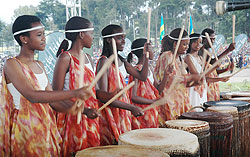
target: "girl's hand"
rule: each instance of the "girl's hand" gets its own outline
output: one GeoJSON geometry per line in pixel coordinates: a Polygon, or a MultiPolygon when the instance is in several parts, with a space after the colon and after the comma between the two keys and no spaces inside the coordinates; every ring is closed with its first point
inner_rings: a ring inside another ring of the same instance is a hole
{"type": "Polygon", "coordinates": [[[226,76],[228,77],[222,77],[221,80],[223,82],[227,82],[230,78],[230,76],[226,76]]]}
{"type": "Polygon", "coordinates": [[[149,59],[152,60],[154,56],[153,48],[151,44],[152,43],[145,43],[144,45],[143,54],[147,55],[146,54],[148,51],[149,54],[149,59]]]}
{"type": "Polygon", "coordinates": [[[142,116],[143,114],[142,109],[139,107],[133,105],[132,109],[130,110],[132,114],[136,117],[142,116]]]}
{"type": "Polygon", "coordinates": [[[74,91],[75,97],[83,100],[86,100],[90,97],[94,95],[91,89],[90,91],[88,88],[88,86],[86,86],[75,90],[74,91]]]}
{"type": "Polygon", "coordinates": [[[164,75],[168,76],[169,75],[173,73],[173,64],[172,66],[171,64],[167,66],[164,72],[164,75]]]}
{"type": "Polygon", "coordinates": [[[96,109],[92,108],[84,108],[84,110],[83,114],[85,114],[88,118],[93,119],[97,118],[99,115],[98,111],[96,109]]]}
{"type": "Polygon", "coordinates": [[[235,49],[235,45],[237,45],[235,43],[231,43],[227,49],[227,50],[231,52],[232,51],[235,49]]]}

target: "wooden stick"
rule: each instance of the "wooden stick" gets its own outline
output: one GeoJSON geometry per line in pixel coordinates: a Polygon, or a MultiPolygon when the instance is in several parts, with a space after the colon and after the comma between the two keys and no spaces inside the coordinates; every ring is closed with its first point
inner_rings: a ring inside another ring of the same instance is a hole
{"type": "Polygon", "coordinates": [[[212,50],[212,52],[216,60],[218,60],[218,58],[216,54],[215,55],[215,51],[211,41],[208,33],[206,32],[205,34],[209,44],[212,50]]]}
{"type": "Polygon", "coordinates": [[[201,78],[205,76],[208,72],[220,64],[223,58],[222,58],[218,60],[212,65],[212,66],[207,69],[201,74],[201,78]]]}
{"type": "Polygon", "coordinates": [[[204,70],[206,61],[208,53],[207,55],[207,53],[204,48],[202,60],[202,65],[201,74],[204,70]]]}
{"type": "Polygon", "coordinates": [[[133,82],[132,82],[129,84],[118,93],[107,102],[101,107],[98,109],[98,113],[99,112],[109,105],[118,98],[124,93],[132,87],[134,86],[135,82],[134,80],[133,82]]]}
{"type": "MultiPolygon", "coordinates": [[[[83,82],[84,80],[84,68],[85,60],[83,54],[83,52],[80,52],[79,57],[79,66],[80,70],[79,79],[79,88],[82,88],[84,84],[83,82]]],[[[80,109],[77,114],[77,124],[80,124],[81,118],[82,113],[84,109],[84,106],[83,109],[80,109]]],[[[76,104],[78,108],[81,107],[82,103],[83,102],[79,99],[77,99],[76,104]]]]}
{"type": "Polygon", "coordinates": [[[114,38],[112,38],[112,41],[113,53],[115,56],[115,65],[116,73],[118,81],[118,85],[121,90],[123,88],[121,82],[120,81],[120,77],[118,65],[118,59],[117,50],[116,43],[114,38]]]}
{"type": "Polygon", "coordinates": [[[108,60],[102,67],[95,77],[93,81],[91,83],[88,88],[91,90],[99,80],[106,71],[111,65],[115,59],[115,55],[114,54],[110,56],[108,60]]]}
{"type": "Polygon", "coordinates": [[[232,17],[232,43],[235,43],[235,22],[236,16],[234,14],[232,17]]]}
{"type": "Polygon", "coordinates": [[[169,100],[168,102],[169,97],[167,96],[164,97],[156,101],[150,105],[143,109],[141,110],[144,112],[151,109],[156,107],[159,106],[167,104],[169,104],[173,105],[169,100]]]}
{"type": "MultiPolygon", "coordinates": [[[[113,62],[115,58],[114,54],[112,55],[111,55],[106,63],[102,67],[95,77],[94,80],[93,80],[88,88],[88,90],[92,90],[92,89],[99,80],[101,77],[103,75],[113,62]]],[[[77,114],[77,124],[79,124],[81,119],[81,115],[83,111],[81,110],[79,110],[77,114]]],[[[77,107],[80,107],[83,103],[84,105],[84,101],[80,99],[77,99],[76,103],[77,107]]],[[[80,82],[80,77],[79,80],[80,82]]],[[[83,79],[82,80],[83,82],[83,79]]]]}
{"type": "Polygon", "coordinates": [[[150,41],[150,30],[151,16],[151,8],[148,8],[148,27],[147,34],[148,32],[147,37],[147,43],[151,42],[150,41]]]}
{"type": "Polygon", "coordinates": [[[176,57],[179,46],[183,35],[184,29],[184,24],[180,32],[176,47],[174,52],[173,57],[171,64],[174,65],[174,64],[176,57]]]}
{"type": "Polygon", "coordinates": [[[245,69],[250,65],[248,63],[247,65],[236,72],[230,75],[230,77],[234,76],[235,75],[241,71],[245,69]]]}

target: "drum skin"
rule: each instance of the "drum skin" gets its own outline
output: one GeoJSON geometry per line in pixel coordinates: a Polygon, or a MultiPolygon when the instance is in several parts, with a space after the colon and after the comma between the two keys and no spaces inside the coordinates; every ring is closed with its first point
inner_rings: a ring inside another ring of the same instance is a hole
{"type": "Polygon", "coordinates": [[[123,134],[119,136],[118,144],[121,145],[130,145],[134,146],[139,147],[161,151],[168,154],[172,157],[177,157],[181,156],[185,157],[189,156],[190,157],[198,157],[199,155],[199,145],[197,136],[191,133],[182,130],[163,128],[147,128],[145,129],[139,129],[130,131],[123,134]]]}
{"type": "Polygon", "coordinates": [[[167,154],[159,151],[149,149],[141,148],[136,147],[127,145],[112,145],[108,146],[103,146],[88,148],[81,151],[77,152],[76,157],[153,157],[151,156],[158,157],[171,157],[167,154]]]}
{"type": "Polygon", "coordinates": [[[232,115],[226,113],[208,112],[186,112],[188,113],[184,113],[179,117],[182,119],[190,119],[206,121],[209,123],[210,129],[210,156],[213,157],[221,156],[226,157],[231,156],[232,152],[232,133],[233,123],[233,119],[232,115]]]}
{"type": "Polygon", "coordinates": [[[187,131],[196,135],[198,138],[200,146],[200,156],[203,157],[210,157],[210,131],[209,123],[205,121],[196,120],[182,119],[179,119],[175,120],[170,120],[165,122],[165,126],[168,128],[177,129],[187,131]]]}

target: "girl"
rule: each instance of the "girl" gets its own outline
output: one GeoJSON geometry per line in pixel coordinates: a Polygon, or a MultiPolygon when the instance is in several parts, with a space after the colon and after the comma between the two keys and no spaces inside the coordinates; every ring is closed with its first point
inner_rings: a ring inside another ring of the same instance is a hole
{"type": "MultiPolygon", "coordinates": [[[[190,74],[200,74],[202,71],[202,59],[198,54],[198,52],[202,46],[202,38],[200,34],[194,33],[189,36],[190,37],[190,41],[188,50],[187,51],[187,55],[185,58],[185,63],[187,64],[190,74]]],[[[207,85],[205,80],[204,83],[202,85],[198,86],[190,87],[189,99],[191,106],[197,106],[201,105],[205,102],[207,101],[207,85]]]]}
{"type": "MultiPolygon", "coordinates": [[[[145,108],[145,105],[149,105],[153,103],[159,96],[157,89],[153,86],[148,77],[146,81],[142,81],[135,78],[131,75],[129,77],[129,82],[135,81],[135,85],[133,87],[130,91],[130,95],[131,99],[134,104],[135,105],[142,108],[145,108]]],[[[157,128],[158,126],[158,110],[159,109],[155,108],[144,112],[144,116],[138,117],[132,117],[132,129],[153,128],[157,128]]],[[[143,54],[145,54],[146,53],[144,47],[146,47],[146,45],[147,39],[140,38],[132,42],[131,51],[127,58],[129,63],[132,61],[133,55],[132,57],[133,54],[137,56],[138,60],[138,62],[136,66],[135,67],[139,70],[141,70],[144,62],[144,58],[143,54]]],[[[153,55],[150,55],[152,58],[149,59],[153,59],[153,55]]],[[[152,53],[152,51],[149,52],[152,53]]]]}
{"type": "Polygon", "coordinates": [[[12,30],[15,39],[21,47],[20,54],[13,58],[8,59],[4,65],[2,85],[0,101],[1,116],[0,117],[0,147],[2,156],[58,156],[60,151],[61,138],[57,128],[54,114],[52,108],[60,112],[66,112],[71,110],[73,105],[61,101],[73,98],[82,98],[86,99],[92,94],[85,88],[69,91],[51,91],[52,89],[50,85],[43,65],[41,62],[34,60],[34,50],[44,51],[45,47],[45,42],[44,27],[37,16],[25,15],[18,17],[13,24],[12,30]]]}
{"type": "MultiPolygon", "coordinates": [[[[112,144],[117,143],[119,135],[127,131],[131,131],[131,115],[129,111],[135,116],[141,116],[142,114],[141,109],[131,104],[127,91],[123,96],[116,100],[109,106],[102,110],[100,120],[100,127],[101,145],[108,145],[112,144]]],[[[117,25],[108,25],[102,30],[103,42],[103,51],[100,59],[97,64],[97,74],[101,67],[106,63],[107,59],[113,54],[112,43],[112,38],[114,38],[116,42],[116,46],[118,51],[122,51],[124,47],[125,41],[125,35],[122,28],[117,25]]],[[[116,94],[118,88],[118,79],[116,73],[115,65],[113,64],[102,77],[98,82],[99,89],[97,91],[97,98],[100,100],[99,107],[101,106],[113,96],[116,94]]],[[[129,74],[131,72],[138,77],[142,78],[145,76],[140,75],[141,73],[145,75],[145,69],[140,72],[132,68],[135,68],[130,65],[125,69],[131,69],[131,71],[126,70],[129,74]]],[[[120,80],[124,88],[125,85],[125,81],[123,77],[120,72],[120,80]]],[[[126,64],[130,63],[124,63],[126,68],[126,64]]]]}
{"type": "MultiPolygon", "coordinates": [[[[54,70],[53,83],[53,90],[73,90],[77,88],[79,83],[79,73],[80,69],[79,64],[79,55],[84,47],[91,48],[92,43],[93,39],[93,26],[90,21],[86,19],[81,17],[75,16],[70,19],[66,24],[65,31],[66,39],[62,41],[57,53],[58,59],[54,70]],[[73,43],[69,46],[68,39],[73,43]]],[[[61,147],[63,156],[69,156],[72,154],[85,148],[99,146],[100,142],[99,127],[99,118],[96,118],[97,114],[96,110],[98,107],[98,103],[95,97],[91,96],[90,98],[84,101],[84,114],[87,114],[81,117],[81,124],[77,124],[77,115],[66,114],[62,113],[58,113],[57,118],[57,126],[62,137],[63,141],[61,147]]],[[[89,67],[85,65],[84,68],[84,80],[83,84],[86,85],[90,84],[94,78],[94,74],[89,67]]],[[[95,87],[91,90],[95,93],[95,87]]],[[[85,58],[86,62],[88,60],[85,58]]]]}
{"type": "Polygon", "coordinates": [[[162,51],[160,55],[156,64],[155,71],[155,75],[160,84],[153,83],[158,90],[162,97],[168,96],[171,104],[161,105],[159,113],[160,117],[159,121],[171,120],[175,119],[183,113],[189,110],[191,107],[189,100],[189,92],[186,86],[188,86],[190,81],[196,81],[196,82],[200,81],[199,75],[192,75],[188,76],[187,74],[183,74],[182,71],[183,67],[181,59],[181,55],[185,54],[188,48],[189,40],[188,35],[186,31],[184,31],[179,47],[177,51],[176,58],[175,62],[173,64],[175,68],[171,65],[174,52],[178,39],[181,29],[180,28],[176,28],[168,35],[163,38],[162,43],[162,51]],[[169,88],[175,76],[180,77],[183,81],[179,82],[174,86],[174,90],[169,91],[169,88]]]}
{"type": "MultiPolygon", "coordinates": [[[[218,75],[234,68],[234,64],[233,62],[225,69],[220,69],[222,70],[216,69],[217,67],[207,74],[208,78],[209,77],[214,79],[208,80],[207,81],[208,88],[207,89],[207,100],[210,101],[219,101],[220,99],[220,94],[219,85],[218,81],[226,82],[227,81],[231,78],[227,77],[220,77],[219,79],[218,75]]],[[[203,30],[201,34],[203,37],[203,46],[199,53],[200,56],[203,56],[203,52],[205,48],[207,51],[210,47],[211,48],[205,36],[205,33],[208,33],[212,43],[213,44],[215,40],[215,34],[214,30],[210,29],[211,28],[207,28],[203,30]]],[[[227,54],[235,49],[235,43],[231,43],[229,47],[221,54],[218,56],[218,60],[219,59],[226,56],[227,54]]],[[[206,63],[210,65],[211,67],[214,62],[215,64],[215,59],[212,59],[210,63],[206,63]]]]}

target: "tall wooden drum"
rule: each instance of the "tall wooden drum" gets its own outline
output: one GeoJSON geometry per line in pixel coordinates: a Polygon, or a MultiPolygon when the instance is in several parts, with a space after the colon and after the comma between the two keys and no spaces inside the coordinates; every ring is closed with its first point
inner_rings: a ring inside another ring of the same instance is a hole
{"type": "Polygon", "coordinates": [[[205,121],[195,120],[182,119],[179,119],[175,120],[170,120],[165,122],[167,128],[177,129],[182,130],[195,134],[198,138],[200,146],[200,156],[203,157],[210,157],[210,136],[209,127],[209,123],[205,121]]]}
{"type": "Polygon", "coordinates": [[[113,145],[109,146],[103,146],[88,148],[81,151],[77,152],[76,157],[170,157],[169,155],[160,151],[153,150],[149,149],[141,148],[136,147],[127,145],[113,145]]]}
{"type": "Polygon", "coordinates": [[[199,155],[199,145],[197,136],[191,133],[182,130],[163,128],[145,128],[147,129],[142,129],[134,130],[127,132],[119,136],[118,144],[121,145],[129,145],[136,146],[144,148],[158,150],[168,154],[171,156],[192,156],[198,157],[199,155]]]}
{"type": "Polygon", "coordinates": [[[232,133],[233,123],[233,119],[232,115],[224,113],[210,112],[186,112],[188,113],[183,113],[180,117],[180,118],[185,119],[190,119],[206,121],[209,123],[210,129],[210,155],[215,157],[216,156],[231,156],[232,148],[232,133]]]}
{"type": "Polygon", "coordinates": [[[231,114],[233,117],[233,123],[232,140],[232,155],[233,157],[237,157],[240,156],[240,146],[239,129],[239,120],[237,108],[232,106],[211,106],[213,107],[208,107],[206,110],[206,111],[211,112],[213,112],[227,113],[231,114]]]}
{"type": "Polygon", "coordinates": [[[215,106],[232,106],[236,107],[238,111],[239,121],[239,130],[240,148],[240,156],[249,156],[250,152],[250,112],[250,104],[248,101],[249,98],[247,97],[241,97],[243,98],[239,99],[243,101],[231,100],[213,101],[208,102],[204,103],[205,108],[206,107],[215,106]]]}

